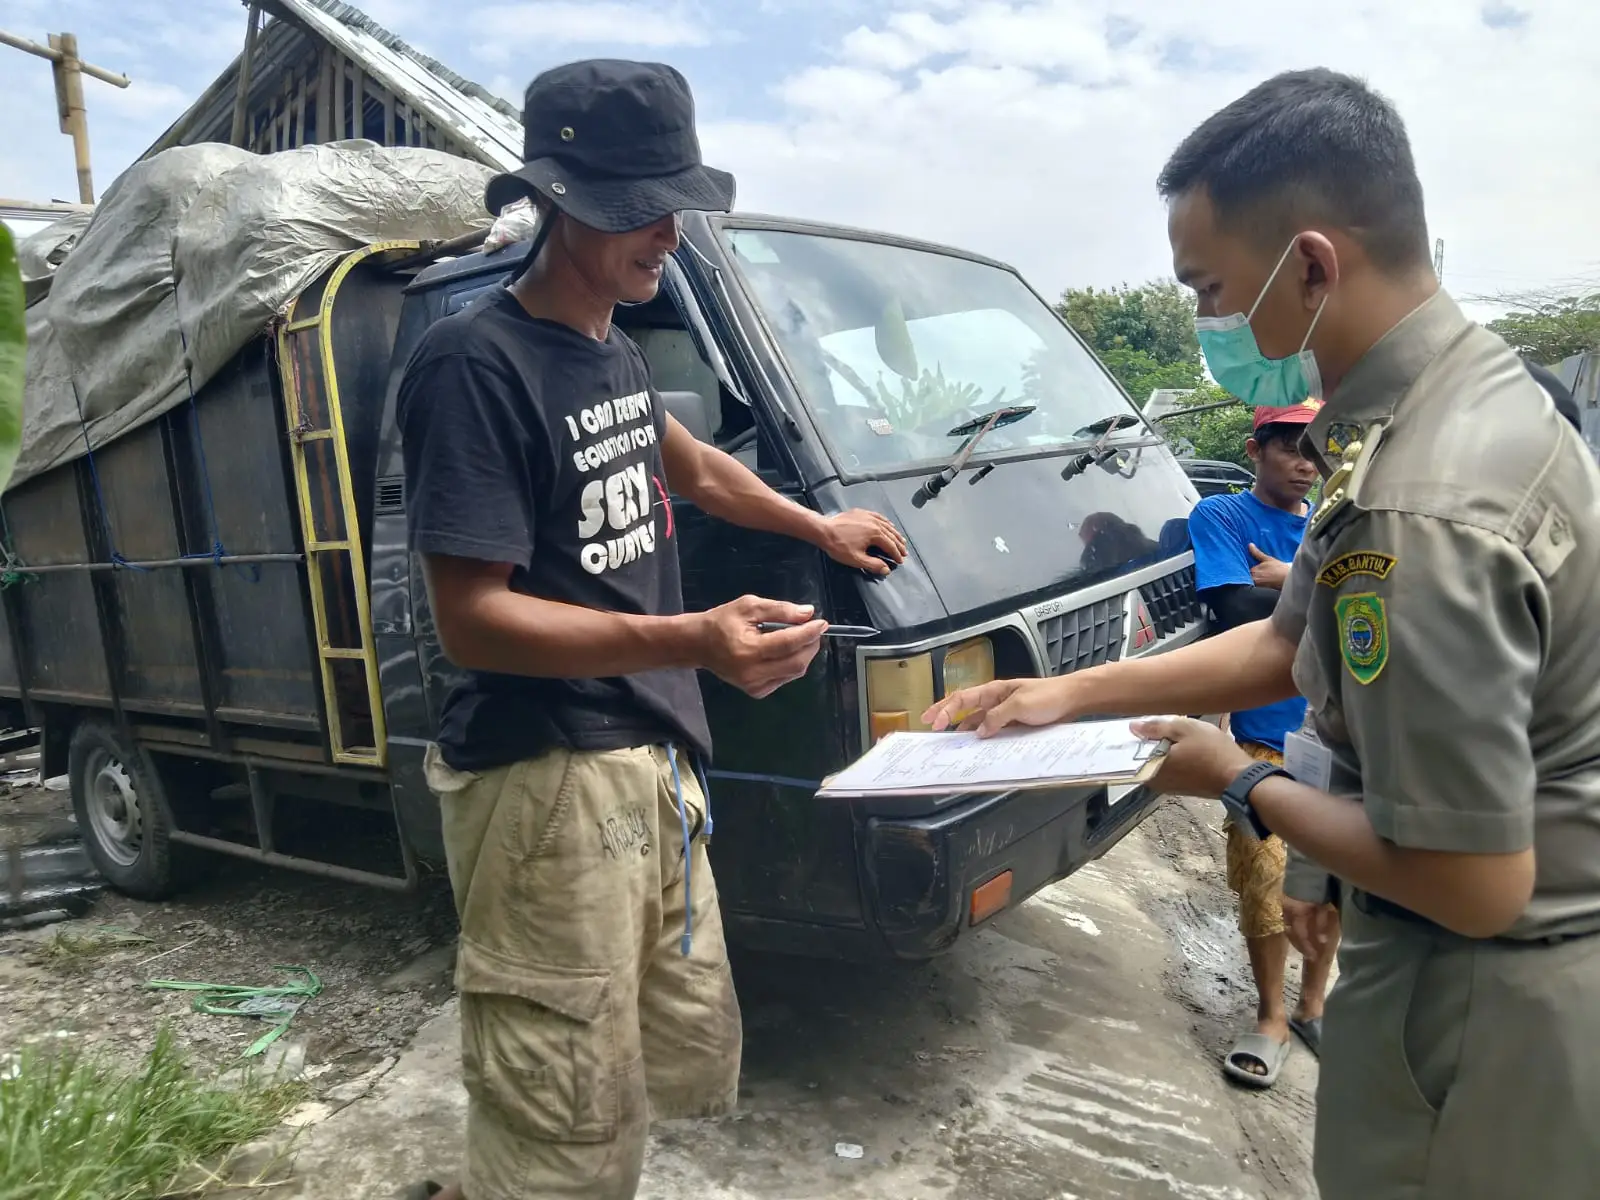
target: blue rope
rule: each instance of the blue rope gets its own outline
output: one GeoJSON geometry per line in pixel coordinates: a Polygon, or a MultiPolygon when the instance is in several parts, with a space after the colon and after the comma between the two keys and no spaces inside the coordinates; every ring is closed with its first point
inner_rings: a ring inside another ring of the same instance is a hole
{"type": "Polygon", "coordinates": [[[0,532],[4,539],[0,543],[0,591],[16,584],[36,581],[38,576],[28,572],[22,560],[15,552],[13,539],[3,501],[0,501],[0,532]]]}
{"type": "Polygon", "coordinates": [[[98,516],[109,551],[109,559],[115,566],[145,572],[149,570],[128,561],[116,548],[108,511],[103,494],[86,419],[77,387],[75,377],[71,382],[85,444],[87,460],[98,508],[98,516]]]}
{"type": "Polygon", "coordinates": [[[718,770],[711,770],[705,773],[710,777],[731,781],[773,784],[777,786],[799,789],[814,793],[822,787],[821,781],[769,774],[760,774],[718,770]]]}
{"type": "MultiPolygon", "coordinates": [[[[213,490],[199,417],[195,392],[192,381],[192,365],[180,314],[178,324],[190,413],[205,500],[207,519],[212,541],[211,550],[182,555],[187,559],[210,558],[219,569],[226,564],[222,561],[228,553],[220,535],[213,490]]],[[[260,570],[258,565],[250,563],[247,575],[252,583],[260,582],[260,570]]]]}

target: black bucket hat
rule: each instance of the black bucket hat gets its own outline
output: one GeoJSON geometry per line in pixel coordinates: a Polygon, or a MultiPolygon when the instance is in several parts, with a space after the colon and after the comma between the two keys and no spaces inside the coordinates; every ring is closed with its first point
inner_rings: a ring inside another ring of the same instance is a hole
{"type": "Polygon", "coordinates": [[[538,75],[526,89],[524,109],[524,167],[491,180],[486,191],[486,206],[496,216],[508,204],[537,192],[580,223],[609,234],[633,231],[681,210],[730,211],[736,190],[732,175],[703,165],[694,119],[694,102],[686,79],[676,70],[664,64],[594,58],[557,67],[538,75]]]}

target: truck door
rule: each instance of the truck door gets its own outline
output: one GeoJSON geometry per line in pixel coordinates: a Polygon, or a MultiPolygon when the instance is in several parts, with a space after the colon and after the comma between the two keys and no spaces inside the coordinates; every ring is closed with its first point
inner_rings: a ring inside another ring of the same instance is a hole
{"type": "MultiPolygon", "coordinates": [[[[847,812],[841,809],[826,817],[811,798],[817,781],[842,761],[845,698],[831,644],[819,654],[809,674],[759,702],[703,671],[700,676],[716,752],[710,780],[715,812],[714,857],[725,908],[737,913],[793,912],[797,903],[812,910],[820,922],[859,920],[859,902],[853,880],[823,866],[853,859],[853,840],[847,812]]],[[[735,377],[725,364],[735,357],[707,338],[714,336],[682,274],[671,263],[661,295],[646,305],[617,309],[616,322],[641,346],[667,410],[696,438],[731,453],[774,489],[806,503],[794,466],[779,450],[773,422],[744,399],[753,395],[749,382],[735,377]]],[[[686,609],[703,610],[751,593],[827,609],[827,577],[832,565],[816,548],[793,539],[746,530],[708,515],[686,498],[674,494],[672,536],[680,558],[686,609]]]]}

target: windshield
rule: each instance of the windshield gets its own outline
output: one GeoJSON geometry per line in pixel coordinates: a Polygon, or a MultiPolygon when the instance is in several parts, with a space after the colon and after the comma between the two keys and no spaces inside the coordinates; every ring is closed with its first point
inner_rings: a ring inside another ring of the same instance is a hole
{"type": "Polygon", "coordinates": [[[825,438],[837,468],[844,474],[887,473],[945,461],[961,447],[963,437],[949,432],[1000,407],[1034,405],[1036,411],[986,434],[973,459],[1052,449],[1101,437],[1116,417],[1128,418],[1124,437],[1144,432],[1120,390],[1046,305],[1008,270],[942,253],[835,236],[724,226],[722,236],[755,297],[825,438]]]}

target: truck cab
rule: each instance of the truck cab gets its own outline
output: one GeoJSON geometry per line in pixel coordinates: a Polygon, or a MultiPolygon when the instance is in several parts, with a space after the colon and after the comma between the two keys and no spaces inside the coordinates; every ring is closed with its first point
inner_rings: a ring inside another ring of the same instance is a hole
{"type": "MultiPolygon", "coordinates": [[[[818,784],[892,729],[919,729],[922,711],[948,690],[999,677],[1059,674],[1123,657],[1165,652],[1204,634],[1185,526],[1196,492],[1166,445],[1086,347],[1012,268],[973,254],[881,234],[768,216],[688,214],[660,294],[648,304],[618,308],[614,321],[644,350],[660,400],[693,435],[736,456],[775,489],[825,514],[859,506],[886,514],[905,531],[907,561],[881,579],[837,565],[808,544],[726,525],[673,496],[672,517],[688,609],[705,609],[750,592],[814,606],[827,620],[881,631],[862,643],[828,639],[806,676],[758,703],[703,671],[700,675],[716,748],[708,773],[715,823],[712,856],[729,937],[773,951],[859,958],[929,958],[971,928],[1104,853],[1147,814],[1154,798],[1143,789],[1059,789],[853,801],[817,799],[818,784]]],[[[420,762],[455,671],[438,649],[419,565],[405,551],[404,476],[393,406],[402,368],[430,323],[506,285],[527,251],[525,244],[435,263],[405,286],[378,446],[371,544],[372,609],[394,799],[425,858],[439,853],[438,820],[421,781],[420,762]]]]}

